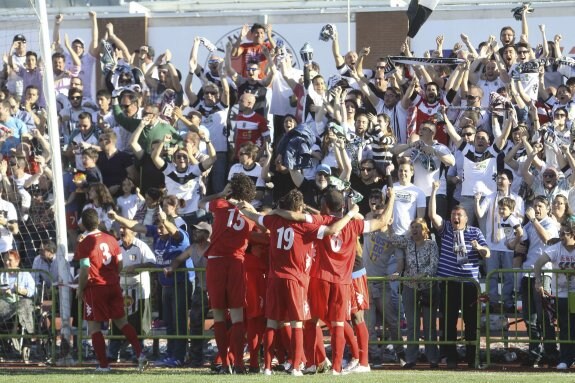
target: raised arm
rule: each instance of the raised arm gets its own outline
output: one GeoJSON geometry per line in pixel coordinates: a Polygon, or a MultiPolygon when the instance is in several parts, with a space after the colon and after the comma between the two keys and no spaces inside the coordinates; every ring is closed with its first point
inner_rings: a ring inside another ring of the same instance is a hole
{"type": "Polygon", "coordinates": [[[395,193],[392,187],[387,187],[387,201],[383,212],[380,216],[379,219],[375,219],[369,220],[370,224],[371,231],[375,231],[384,230],[392,223],[392,215],[394,206],[395,198],[395,193]]]}
{"type": "Polygon", "coordinates": [[[117,221],[121,225],[139,233],[146,234],[147,232],[147,228],[145,225],[141,224],[137,221],[126,218],[118,214],[114,210],[110,210],[107,214],[109,219],[117,221]]]}
{"type": "Polygon", "coordinates": [[[345,64],[345,60],[343,56],[340,54],[340,50],[338,38],[338,34],[337,30],[334,30],[332,41],[332,53],[336,67],[336,68],[340,68],[341,67],[345,64]]]}
{"type": "Polygon", "coordinates": [[[451,140],[454,144],[456,148],[459,148],[463,142],[464,141],[462,137],[458,134],[455,128],[451,123],[449,119],[446,114],[446,109],[445,107],[441,107],[440,112],[442,115],[443,119],[445,123],[445,129],[451,140]]]}
{"type": "Polygon", "coordinates": [[[91,40],[90,44],[88,48],[88,53],[95,58],[99,58],[99,45],[98,36],[99,32],[97,22],[97,15],[95,11],[89,11],[89,15],[91,28],[91,40]]]}
{"type": "Polygon", "coordinates": [[[106,26],[107,33],[108,35],[108,39],[120,49],[122,53],[122,55],[124,59],[127,63],[131,64],[131,54],[129,50],[123,41],[116,35],[115,36],[113,25],[112,23],[108,23],[106,26]]]}
{"type": "Polygon", "coordinates": [[[438,181],[434,181],[432,185],[432,189],[430,198],[429,203],[429,208],[428,215],[431,222],[438,232],[441,232],[443,229],[443,218],[437,214],[436,207],[436,195],[440,185],[438,181]]]}
{"type": "MultiPolygon", "coordinates": [[[[156,167],[157,169],[161,169],[165,166],[165,162],[163,158],[161,158],[161,152],[163,148],[163,145],[157,145],[153,150],[151,154],[151,158],[153,163],[156,167]]],[[[169,143],[171,141],[171,137],[167,135],[164,139],[164,141],[169,143]]]]}

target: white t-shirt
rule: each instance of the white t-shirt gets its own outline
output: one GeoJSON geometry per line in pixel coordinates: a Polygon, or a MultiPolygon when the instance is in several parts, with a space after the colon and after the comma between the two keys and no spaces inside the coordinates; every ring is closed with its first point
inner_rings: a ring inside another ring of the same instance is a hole
{"type": "MultiPolygon", "coordinates": [[[[402,235],[407,232],[411,223],[417,216],[417,208],[426,208],[426,197],[424,192],[416,186],[412,184],[405,186],[395,183],[393,187],[395,195],[395,199],[393,211],[393,225],[392,223],[393,232],[398,235],[402,235]]],[[[384,187],[382,191],[386,192],[386,187],[384,187]]]]}
{"type": "MultiPolygon", "coordinates": [[[[558,269],[571,270],[575,268],[575,250],[569,251],[565,248],[561,242],[551,245],[547,250],[543,251],[549,256],[553,269],[558,269]]],[[[555,280],[552,284],[552,289],[558,291],[553,291],[557,297],[564,298],[568,298],[568,291],[575,292],[575,279],[570,274],[557,273],[554,274],[555,280]]]]}

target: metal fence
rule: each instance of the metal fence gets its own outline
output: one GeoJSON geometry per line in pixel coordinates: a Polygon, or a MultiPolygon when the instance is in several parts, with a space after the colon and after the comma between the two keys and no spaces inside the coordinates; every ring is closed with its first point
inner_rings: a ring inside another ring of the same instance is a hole
{"type": "MultiPolygon", "coordinates": [[[[522,284],[524,290],[521,296],[515,293],[513,311],[503,310],[501,302],[490,302],[477,281],[472,279],[430,277],[422,278],[369,277],[370,295],[375,287],[379,289],[372,303],[379,300],[381,311],[373,304],[367,321],[370,332],[370,346],[382,346],[393,345],[400,349],[405,345],[430,346],[459,346],[474,347],[476,351],[472,364],[476,367],[481,365],[480,350],[485,355],[484,366],[492,364],[492,344],[502,342],[506,348],[510,343],[551,348],[565,344],[575,344],[575,327],[575,291],[555,296],[564,280],[571,280],[575,270],[545,270],[544,285],[550,293],[545,299],[539,299],[531,279],[523,277],[522,284]],[[452,310],[457,306],[456,337],[449,336],[448,310],[452,310]],[[466,332],[460,308],[470,311],[468,318],[474,326],[471,332],[466,332]],[[403,318],[412,323],[411,331],[399,325],[403,318]],[[427,315],[432,321],[423,329],[421,318],[427,315]],[[425,293],[428,286],[438,286],[435,293],[425,293]],[[417,305],[416,309],[411,309],[405,305],[417,305]],[[489,320],[494,316],[502,321],[489,320]],[[465,296],[463,289],[470,289],[465,296]],[[412,318],[405,316],[409,312],[412,318]]],[[[213,338],[213,332],[205,327],[209,309],[205,293],[205,269],[179,269],[174,272],[173,285],[160,285],[158,276],[165,271],[159,268],[138,269],[137,274],[122,273],[121,280],[125,295],[125,305],[130,321],[140,320],[140,339],[167,339],[205,342],[213,338]],[[151,311],[159,312],[167,309],[184,313],[184,324],[180,326],[167,325],[165,329],[151,328],[151,311]],[[173,299],[161,302],[162,290],[167,288],[173,290],[173,299]],[[149,289],[142,289],[141,282],[147,272],[149,276],[149,289]],[[195,272],[194,282],[189,281],[188,275],[191,271],[195,272]]],[[[53,283],[50,288],[41,288],[33,298],[32,313],[35,323],[33,332],[23,331],[19,316],[16,312],[7,323],[1,323],[0,342],[19,342],[21,347],[26,339],[42,343],[47,359],[55,359],[58,336],[56,325],[58,288],[53,283]],[[19,326],[10,327],[14,322],[19,326]]],[[[82,317],[82,307],[78,304],[76,327],[77,360],[81,363],[88,350],[82,317]]],[[[513,274],[514,286],[519,286],[520,275],[528,275],[533,270],[499,269],[489,273],[485,280],[485,291],[490,291],[493,276],[499,282],[506,273],[513,274]]],[[[7,273],[41,273],[45,280],[51,280],[49,274],[43,270],[23,269],[8,270],[0,268],[0,275],[7,273]]],[[[104,332],[109,340],[125,339],[110,327],[104,332]]],[[[15,304],[24,298],[16,296],[15,304]]]]}

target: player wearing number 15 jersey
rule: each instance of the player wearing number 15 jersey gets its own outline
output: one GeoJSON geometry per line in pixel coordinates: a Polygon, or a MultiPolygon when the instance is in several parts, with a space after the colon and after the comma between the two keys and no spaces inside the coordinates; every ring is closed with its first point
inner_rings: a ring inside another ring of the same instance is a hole
{"type": "Polygon", "coordinates": [[[243,174],[236,174],[221,193],[206,197],[200,201],[200,207],[212,213],[214,217],[212,228],[211,243],[204,255],[208,258],[206,268],[206,283],[210,303],[214,317],[214,329],[215,337],[222,363],[222,373],[230,372],[227,357],[228,345],[234,357],[234,371],[242,374],[245,370],[243,363],[243,354],[245,333],[243,319],[245,302],[244,257],[245,251],[248,245],[248,238],[254,226],[253,222],[245,218],[236,207],[229,202],[226,197],[239,201],[252,201],[255,197],[255,185],[249,177],[243,174]],[[225,324],[225,309],[230,309],[230,314],[232,325],[229,346],[227,338],[227,330],[225,324]]]}
{"type": "Polygon", "coordinates": [[[123,294],[120,285],[120,278],[119,274],[122,268],[122,255],[116,239],[112,236],[97,230],[99,224],[98,213],[92,208],[82,211],[82,220],[87,232],[79,242],[74,257],[80,264],[80,272],[78,290],[78,296],[84,300],[84,319],[88,321],[88,330],[91,336],[94,349],[100,365],[96,371],[105,372],[109,371],[105,347],[105,341],[101,332],[101,322],[112,319],[114,323],[122,332],[130,342],[139,359],[139,368],[143,369],[145,360],[135,329],[128,323],[124,310],[123,294]]]}
{"type": "MultiPolygon", "coordinates": [[[[275,215],[262,216],[249,210],[249,206],[245,203],[246,208],[241,211],[249,218],[270,230],[270,266],[268,287],[266,297],[266,308],[267,326],[264,338],[264,355],[265,373],[271,372],[271,346],[273,342],[274,333],[280,321],[290,321],[292,329],[292,363],[294,367],[292,371],[292,375],[301,375],[299,368],[303,355],[303,335],[302,324],[309,314],[306,300],[308,281],[308,273],[312,262],[313,254],[312,242],[319,225],[325,222],[325,217],[304,215],[305,222],[297,222],[275,215]]],[[[294,189],[280,200],[280,207],[294,213],[302,213],[304,202],[302,193],[294,189]]],[[[339,227],[326,227],[327,231],[332,234],[341,229],[347,223],[345,219],[338,223],[339,227]]],[[[287,212],[290,217],[295,217],[287,212]]]]}

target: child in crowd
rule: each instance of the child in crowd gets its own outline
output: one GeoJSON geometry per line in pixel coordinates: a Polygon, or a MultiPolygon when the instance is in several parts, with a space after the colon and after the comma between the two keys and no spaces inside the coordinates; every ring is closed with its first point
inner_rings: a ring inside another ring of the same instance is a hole
{"type": "Polygon", "coordinates": [[[134,183],[135,182],[128,177],[126,177],[122,182],[121,186],[123,194],[117,198],[117,205],[120,210],[120,214],[124,217],[129,219],[133,219],[138,209],[144,201],[144,197],[140,194],[139,190],[134,183]]]}

